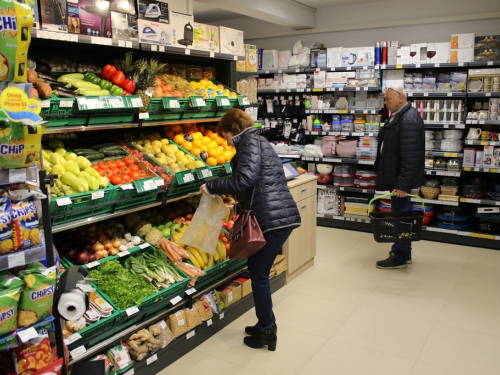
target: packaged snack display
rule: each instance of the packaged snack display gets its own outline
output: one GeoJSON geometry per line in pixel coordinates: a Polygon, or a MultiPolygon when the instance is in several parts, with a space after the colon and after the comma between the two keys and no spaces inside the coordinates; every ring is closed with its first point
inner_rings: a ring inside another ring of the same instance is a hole
{"type": "Polygon", "coordinates": [[[9,253],[13,250],[12,229],[12,215],[11,202],[9,196],[0,196],[0,224],[1,222],[0,231],[0,253],[3,254],[9,253]]]}
{"type": "Polygon", "coordinates": [[[100,360],[104,361],[105,371],[105,375],[114,375],[113,366],[113,364],[108,357],[102,354],[100,354],[90,359],[90,361],[96,361],[100,360]]]}
{"type": "Polygon", "coordinates": [[[31,374],[35,371],[45,368],[47,365],[52,363],[52,352],[49,339],[45,334],[36,339],[34,339],[18,347],[13,349],[14,355],[15,368],[18,375],[31,374]]]}
{"type": "Polygon", "coordinates": [[[193,306],[194,307],[190,309],[186,307],[185,312],[187,325],[190,330],[194,328],[202,323],[202,319],[198,309],[197,309],[193,306]]]}
{"type": "Polygon", "coordinates": [[[193,308],[197,309],[202,321],[206,321],[212,318],[213,317],[213,313],[209,303],[205,297],[206,296],[201,296],[199,300],[193,304],[193,308]]]}
{"type": "Polygon", "coordinates": [[[130,356],[129,352],[128,352],[126,344],[121,343],[108,350],[107,354],[109,359],[114,366],[114,374],[119,375],[125,373],[129,368],[133,366],[134,363],[130,356]]]}
{"type": "Polygon", "coordinates": [[[17,325],[18,308],[21,292],[24,285],[23,281],[9,272],[5,271],[0,273],[0,336],[11,332],[15,330],[17,325]]]}
{"type": "Polygon", "coordinates": [[[19,277],[23,279],[25,284],[25,288],[21,298],[18,320],[19,327],[26,327],[46,318],[52,315],[52,305],[56,282],[56,267],[46,268],[40,263],[36,262],[31,264],[24,270],[19,273],[19,277]]]}
{"type": "MultiPolygon", "coordinates": [[[[23,168],[32,166],[35,162],[36,155],[40,152],[41,146],[41,140],[45,127],[41,125],[35,126],[27,125],[23,125],[19,123],[2,123],[0,120],[0,169],[8,169],[23,168]]],[[[24,115],[28,112],[20,112],[24,115]]]]}
{"type": "Polygon", "coordinates": [[[39,223],[37,211],[34,201],[30,200],[12,203],[13,242],[14,244],[14,249],[27,249],[33,246],[41,244],[39,228],[39,223]]]}
{"type": "Polygon", "coordinates": [[[165,321],[161,320],[161,321],[154,325],[159,328],[160,328],[161,331],[157,338],[160,342],[160,347],[161,349],[165,348],[168,344],[174,340],[174,337],[171,331],[165,321]]]}
{"type": "Polygon", "coordinates": [[[37,371],[31,375],[60,375],[61,373],[62,368],[63,364],[63,359],[61,358],[56,360],[52,363],[46,367],[41,370],[37,371]]]}
{"type": "Polygon", "coordinates": [[[185,310],[180,310],[175,313],[170,315],[169,318],[169,322],[168,320],[169,327],[175,338],[180,336],[185,333],[189,331],[189,327],[187,325],[186,319],[185,310]]]}

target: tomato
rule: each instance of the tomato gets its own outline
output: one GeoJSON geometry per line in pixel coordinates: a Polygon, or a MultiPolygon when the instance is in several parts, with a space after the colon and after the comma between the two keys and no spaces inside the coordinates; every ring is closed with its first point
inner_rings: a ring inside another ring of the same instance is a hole
{"type": "Polygon", "coordinates": [[[123,160],[126,164],[128,166],[134,164],[135,164],[136,161],[135,160],[132,156],[128,156],[123,159],[123,160]]]}
{"type": "Polygon", "coordinates": [[[131,164],[127,167],[131,170],[129,171],[139,171],[139,166],[135,164],[131,164]]]}
{"type": "Polygon", "coordinates": [[[119,185],[123,183],[123,180],[121,176],[116,175],[112,177],[110,181],[113,185],[119,185]]]}
{"type": "Polygon", "coordinates": [[[126,163],[122,160],[116,160],[116,162],[117,168],[122,169],[126,166],[126,163]]]}
{"type": "Polygon", "coordinates": [[[99,161],[101,162],[97,162],[99,163],[97,164],[100,169],[101,169],[105,166],[105,162],[103,161],[99,161]]]}
{"type": "Polygon", "coordinates": [[[103,68],[101,73],[101,77],[106,80],[110,80],[111,76],[116,72],[116,67],[113,66],[109,64],[103,68]]]}
{"type": "Polygon", "coordinates": [[[110,80],[114,85],[121,86],[125,80],[125,76],[123,72],[119,71],[115,71],[111,76],[110,80]]]}
{"type": "Polygon", "coordinates": [[[105,169],[101,169],[97,171],[99,172],[99,173],[102,177],[106,176],[106,171],[105,169]]]}
{"type": "Polygon", "coordinates": [[[140,172],[139,170],[140,178],[144,178],[148,176],[147,175],[146,172],[141,170],[140,172]]]}
{"type": "Polygon", "coordinates": [[[118,168],[114,168],[113,170],[112,168],[113,174],[113,176],[121,176],[123,174],[121,170],[118,168]]]}
{"type": "Polygon", "coordinates": [[[113,174],[113,170],[109,169],[104,169],[104,176],[108,178],[108,179],[112,177],[114,173],[113,174]]]}
{"type": "Polygon", "coordinates": [[[128,183],[132,181],[132,180],[131,176],[127,174],[123,174],[121,177],[124,183],[128,183]]]}
{"type": "Polygon", "coordinates": [[[106,162],[106,164],[110,169],[117,168],[116,162],[111,160],[110,160],[106,162]]]}
{"type": "Polygon", "coordinates": [[[120,168],[122,172],[122,174],[129,174],[131,170],[128,167],[124,166],[125,167],[120,168]]]}
{"type": "Polygon", "coordinates": [[[133,180],[137,180],[137,179],[141,178],[140,175],[139,171],[131,171],[130,174],[131,179],[133,180]]]}

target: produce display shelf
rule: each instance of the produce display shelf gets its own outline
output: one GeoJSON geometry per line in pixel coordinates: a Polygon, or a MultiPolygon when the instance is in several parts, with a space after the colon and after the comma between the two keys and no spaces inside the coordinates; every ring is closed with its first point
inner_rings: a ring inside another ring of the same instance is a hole
{"type": "MultiPolygon", "coordinates": [[[[162,204],[161,200],[148,204],[137,207],[133,207],[118,211],[109,213],[101,214],[86,218],[72,221],[55,225],[52,228],[52,233],[56,233],[86,225],[120,216],[158,206],[162,204]]],[[[167,201],[167,203],[190,197],[195,195],[202,194],[198,191],[186,193],[181,196],[169,198],[167,201]]]]}
{"type": "Polygon", "coordinates": [[[463,158],[464,154],[462,153],[451,152],[433,151],[425,151],[425,156],[434,157],[444,157],[459,158],[463,158]]]}
{"type": "Polygon", "coordinates": [[[340,71],[363,70],[374,69],[379,69],[374,65],[369,65],[365,66],[350,66],[330,67],[310,68],[306,68],[303,70],[307,73],[312,73],[316,71],[325,71],[329,72],[340,71]]]}
{"type": "Polygon", "coordinates": [[[484,146],[500,146],[500,141],[491,141],[473,140],[467,140],[467,138],[464,142],[465,145],[484,146]]]}
{"type": "Polygon", "coordinates": [[[12,268],[21,266],[38,261],[43,261],[46,257],[45,245],[42,244],[23,251],[21,251],[5,254],[0,255],[0,271],[6,270],[12,268]]]}
{"type": "Polygon", "coordinates": [[[339,221],[351,222],[364,223],[370,223],[370,220],[367,216],[366,220],[365,218],[354,218],[339,216],[329,214],[325,214],[320,213],[316,214],[317,218],[324,218],[339,221]]]}
{"type": "Polygon", "coordinates": [[[301,89],[288,89],[290,88],[282,89],[258,89],[257,92],[258,94],[275,93],[297,93],[304,92],[308,93],[323,92],[340,92],[347,91],[345,92],[366,91],[380,91],[380,87],[339,87],[335,88],[323,88],[301,89]]]}
{"type": "Polygon", "coordinates": [[[346,158],[324,157],[314,157],[302,156],[301,159],[303,161],[324,162],[339,163],[367,165],[373,165],[375,164],[375,160],[369,159],[364,159],[346,158]]]}
{"type": "Polygon", "coordinates": [[[318,136],[337,136],[341,135],[346,136],[356,136],[360,137],[365,136],[374,137],[378,136],[378,132],[348,132],[326,131],[305,131],[306,136],[307,135],[318,136]]]}
{"type": "Polygon", "coordinates": [[[327,114],[378,114],[379,110],[365,109],[358,109],[342,110],[329,108],[327,109],[306,109],[305,113],[308,114],[322,114],[320,113],[327,114]]]}
{"type": "MultiPolygon", "coordinates": [[[[283,73],[287,74],[300,73],[304,73],[306,69],[304,68],[287,68],[285,69],[272,69],[260,70],[256,72],[253,72],[253,74],[261,75],[262,74],[279,74],[283,73]]],[[[250,72],[244,72],[247,73],[252,73],[250,72]]],[[[242,72],[237,72],[240,73],[242,72]]]]}
{"type": "Polygon", "coordinates": [[[467,203],[477,204],[495,206],[500,206],[500,201],[487,199],[479,199],[463,197],[460,197],[460,202],[467,203]]]}
{"type": "Polygon", "coordinates": [[[194,49],[180,48],[168,46],[161,46],[154,44],[149,44],[141,43],[140,46],[142,50],[151,51],[166,52],[171,54],[175,54],[198,57],[212,58],[224,60],[229,60],[233,61],[240,60],[244,60],[246,56],[241,56],[216,52],[197,50],[194,49]]]}
{"type": "Polygon", "coordinates": [[[489,97],[500,98],[500,92],[470,92],[466,95],[469,97],[478,98],[487,98],[489,97]]]}
{"type": "Polygon", "coordinates": [[[493,168],[475,167],[462,167],[462,170],[468,172],[476,172],[495,173],[500,173],[500,169],[498,168],[493,168]]]}
{"type": "Polygon", "coordinates": [[[425,173],[426,175],[437,176],[459,177],[460,177],[462,171],[437,170],[439,169],[425,169],[425,173]]]}
{"type": "Polygon", "coordinates": [[[407,95],[409,97],[420,97],[441,98],[454,97],[465,98],[468,94],[464,92],[414,92],[408,92],[407,95]]]}
{"type": "Polygon", "coordinates": [[[75,359],[70,359],[69,365],[70,365],[94,355],[105,349],[111,345],[137,331],[152,324],[159,319],[182,307],[186,306],[192,299],[196,298],[225,283],[233,279],[244,271],[244,269],[233,272],[202,290],[198,290],[193,294],[185,297],[176,304],[160,311],[156,310],[155,315],[150,312],[157,307],[154,305],[146,309],[138,312],[120,323],[117,327],[115,335],[106,339],[100,339],[107,333],[103,332],[92,339],[96,344],[92,346],[88,347],[88,340],[80,341],[78,344],[86,347],[86,351],[82,355],[75,359]],[[133,319],[135,323],[129,323],[133,319]]]}
{"type": "Polygon", "coordinates": [[[375,190],[373,189],[366,189],[351,187],[342,187],[331,185],[321,185],[317,184],[317,189],[321,190],[332,189],[340,191],[344,191],[351,192],[367,194],[375,194],[375,190]]]}
{"type": "Polygon", "coordinates": [[[424,123],[425,128],[428,129],[465,129],[465,125],[463,124],[450,124],[430,123],[424,123]]]}
{"type": "Polygon", "coordinates": [[[423,63],[409,64],[387,65],[380,65],[380,69],[385,70],[407,69],[430,68],[436,68],[443,67],[450,68],[463,67],[467,67],[469,63],[465,63],[464,62],[460,63],[423,63]]]}
{"type": "Polygon", "coordinates": [[[467,119],[466,122],[466,124],[471,125],[500,125],[500,121],[498,120],[473,120],[467,119]]]}

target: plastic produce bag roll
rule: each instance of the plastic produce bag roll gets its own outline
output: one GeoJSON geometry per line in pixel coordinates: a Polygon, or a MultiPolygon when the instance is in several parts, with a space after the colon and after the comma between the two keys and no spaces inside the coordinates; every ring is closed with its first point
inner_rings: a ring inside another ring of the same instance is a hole
{"type": "Polygon", "coordinates": [[[75,289],[70,292],[64,293],[60,298],[58,305],[58,310],[63,318],[70,321],[77,320],[85,313],[86,309],[85,295],[81,290],[75,289]]]}
{"type": "Polygon", "coordinates": [[[211,196],[203,195],[199,205],[188,228],[184,233],[182,237],[182,243],[190,246],[197,247],[210,254],[215,254],[217,242],[223,225],[223,220],[226,215],[228,210],[220,196],[211,197],[211,196]]]}

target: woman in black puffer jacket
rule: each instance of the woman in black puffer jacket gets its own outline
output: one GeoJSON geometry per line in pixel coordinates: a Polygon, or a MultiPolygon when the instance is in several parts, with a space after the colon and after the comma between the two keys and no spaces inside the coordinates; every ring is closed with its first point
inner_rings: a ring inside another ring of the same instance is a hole
{"type": "Polygon", "coordinates": [[[260,348],[266,344],[269,350],[275,350],[277,338],[277,329],[273,312],[269,280],[269,276],[272,265],[280,249],[295,227],[300,226],[301,219],[296,205],[289,191],[281,162],[273,148],[265,138],[260,136],[252,120],[244,111],[237,109],[231,109],[221,119],[217,128],[217,133],[236,148],[236,153],[231,162],[233,176],[210,181],[200,187],[202,194],[234,194],[245,209],[253,209],[267,243],[261,250],[248,259],[248,267],[251,279],[255,308],[258,322],[255,326],[245,327],[245,332],[250,335],[243,340],[246,345],[253,348],[260,348]]]}

